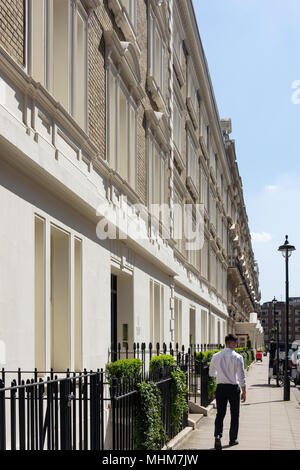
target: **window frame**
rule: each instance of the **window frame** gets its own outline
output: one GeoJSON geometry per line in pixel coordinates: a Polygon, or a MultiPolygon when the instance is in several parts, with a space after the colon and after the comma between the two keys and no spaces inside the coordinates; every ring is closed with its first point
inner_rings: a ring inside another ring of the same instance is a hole
{"type": "Polygon", "coordinates": [[[194,191],[196,198],[199,194],[200,174],[199,155],[197,150],[197,146],[190,130],[188,128],[187,133],[187,177],[192,183],[194,191]],[[191,148],[194,154],[191,156],[191,148]],[[192,156],[193,161],[190,160],[192,156]],[[194,174],[192,174],[193,172],[194,170],[194,174]]]}
{"type": "Polygon", "coordinates": [[[127,21],[130,21],[130,26],[134,29],[132,30],[136,31],[137,25],[137,7],[136,0],[127,0],[129,4],[129,12],[127,6],[124,4],[125,0],[121,0],[122,5],[125,11],[127,17],[127,21]],[[132,9],[133,11],[133,16],[132,13],[132,9]]]}
{"type": "Polygon", "coordinates": [[[199,112],[200,108],[199,91],[200,88],[198,82],[197,77],[191,55],[189,56],[187,66],[187,103],[188,109],[190,114],[195,128],[197,129],[199,124],[199,112]],[[191,84],[193,84],[193,90],[191,90],[191,84]]]}
{"type": "Polygon", "coordinates": [[[149,64],[148,68],[151,76],[154,80],[156,85],[159,90],[162,97],[165,101],[166,89],[166,76],[164,64],[166,55],[166,47],[164,38],[160,27],[159,22],[155,14],[150,7],[149,18],[149,64]],[[159,76],[159,84],[156,75],[156,69],[155,65],[156,63],[155,59],[156,55],[156,43],[155,45],[156,37],[156,32],[159,38],[160,48],[160,54],[159,61],[160,65],[159,76]]]}
{"type": "Polygon", "coordinates": [[[177,151],[180,156],[181,160],[182,159],[183,147],[184,121],[183,110],[179,103],[179,101],[176,96],[176,94],[174,94],[173,116],[173,137],[174,135],[173,141],[177,151]],[[176,107],[178,114],[178,118],[176,123],[178,127],[177,128],[175,132],[175,107],[176,107]],[[178,137],[180,141],[180,146],[178,146],[177,139],[178,137]]]}
{"type": "Polygon", "coordinates": [[[165,152],[163,148],[157,141],[154,135],[150,131],[147,140],[147,150],[148,172],[148,196],[147,194],[148,202],[148,208],[153,204],[157,204],[157,203],[153,198],[155,191],[153,174],[154,176],[154,167],[155,163],[154,158],[154,153],[156,149],[160,159],[160,178],[162,174],[162,163],[164,167],[164,177],[163,186],[161,179],[159,185],[160,189],[159,191],[160,195],[158,204],[166,204],[167,196],[167,157],[165,152]],[[163,199],[161,192],[163,187],[163,199]]]}
{"type": "Polygon", "coordinates": [[[118,172],[123,179],[126,180],[131,188],[136,189],[136,177],[137,155],[137,122],[138,106],[129,90],[114,64],[111,62],[107,68],[106,73],[106,80],[107,84],[106,89],[106,110],[107,114],[106,125],[107,144],[106,147],[106,160],[111,168],[118,172]],[[120,89],[126,99],[126,108],[127,119],[126,123],[127,141],[127,176],[125,177],[121,174],[118,160],[120,140],[119,127],[119,117],[120,89]],[[110,152],[110,130],[111,118],[110,99],[112,95],[110,88],[110,74],[114,77],[114,120],[114,124],[113,129],[117,131],[113,133],[114,137],[114,153],[113,164],[112,164],[110,152]],[[134,141],[133,145],[134,149],[134,156],[131,158],[131,144],[132,131],[130,125],[130,113],[132,108],[134,112],[134,141]]]}
{"type": "MultiPolygon", "coordinates": [[[[68,62],[67,66],[68,70],[67,89],[66,103],[64,103],[55,95],[54,90],[54,18],[53,3],[48,0],[38,0],[43,2],[43,16],[42,20],[43,28],[42,34],[44,43],[42,48],[43,52],[43,79],[41,84],[67,111],[86,133],[88,129],[88,15],[82,3],[71,0],[67,0],[68,44],[66,45],[68,58],[68,62]],[[79,121],[76,109],[77,109],[76,86],[77,46],[76,36],[77,12],[81,17],[84,24],[84,46],[83,50],[84,72],[84,103],[83,120],[79,121]]],[[[26,72],[36,81],[33,70],[34,51],[33,50],[34,43],[33,38],[34,31],[33,16],[33,0],[25,0],[26,14],[25,50],[26,63],[25,68],[26,72]]]]}

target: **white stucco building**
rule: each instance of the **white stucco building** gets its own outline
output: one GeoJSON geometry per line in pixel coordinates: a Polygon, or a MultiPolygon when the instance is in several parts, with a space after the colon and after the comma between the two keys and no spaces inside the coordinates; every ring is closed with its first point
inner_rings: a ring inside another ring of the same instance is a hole
{"type": "Polygon", "coordinates": [[[253,254],[239,175],[227,121],[220,121],[204,54],[191,1],[165,1],[160,4],[154,0],[138,3],[138,12],[130,6],[131,2],[84,0],[41,1],[42,9],[29,0],[23,3],[13,2],[2,21],[2,38],[9,34],[9,24],[13,24],[18,33],[15,43],[0,41],[0,315],[1,365],[8,369],[66,370],[97,369],[105,366],[116,343],[150,342],[182,345],[216,343],[223,343],[225,334],[235,329],[236,316],[246,321],[259,302],[258,273],[253,254]],[[148,224],[150,202],[165,203],[169,206],[202,203],[204,208],[204,245],[201,251],[193,252],[174,239],[152,238],[153,233],[162,230],[160,221],[154,228],[148,224]],[[127,207],[139,218],[147,236],[140,240],[133,237],[101,240],[99,225],[104,217],[113,220],[116,210],[127,207]],[[118,17],[118,29],[112,20],[118,17]],[[25,21],[15,22],[15,15],[25,21]],[[56,34],[61,41],[58,50],[56,34]],[[61,24],[69,24],[65,32],[61,24]]]}

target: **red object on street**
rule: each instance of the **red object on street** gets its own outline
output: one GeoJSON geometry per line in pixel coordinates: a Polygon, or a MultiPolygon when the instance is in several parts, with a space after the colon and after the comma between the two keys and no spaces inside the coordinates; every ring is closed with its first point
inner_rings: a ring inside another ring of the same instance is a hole
{"type": "Polygon", "coordinates": [[[260,350],[259,349],[256,353],[256,361],[258,360],[262,361],[263,355],[262,351],[260,350]]]}

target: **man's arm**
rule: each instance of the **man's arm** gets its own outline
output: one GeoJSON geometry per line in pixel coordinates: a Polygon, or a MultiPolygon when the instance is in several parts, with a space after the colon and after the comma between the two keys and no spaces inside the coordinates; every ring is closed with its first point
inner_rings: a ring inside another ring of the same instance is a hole
{"type": "Polygon", "coordinates": [[[243,358],[242,356],[238,362],[238,378],[240,386],[242,390],[241,399],[242,403],[246,401],[246,380],[244,368],[244,363],[243,358]]]}
{"type": "Polygon", "coordinates": [[[217,371],[215,367],[215,360],[214,356],[212,356],[209,368],[209,376],[214,377],[218,376],[217,375],[217,371]]]}

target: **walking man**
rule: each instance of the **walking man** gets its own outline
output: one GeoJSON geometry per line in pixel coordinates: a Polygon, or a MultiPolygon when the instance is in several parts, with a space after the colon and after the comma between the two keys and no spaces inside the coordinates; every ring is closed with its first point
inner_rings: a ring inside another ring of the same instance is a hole
{"type": "Polygon", "coordinates": [[[243,357],[234,351],[237,346],[237,337],[232,334],[225,336],[225,348],[221,351],[213,355],[210,365],[209,371],[209,375],[216,378],[217,384],[216,395],[217,413],[215,421],[215,429],[214,433],[215,441],[215,450],[222,450],[221,440],[223,431],[223,421],[225,417],[228,400],[230,404],[231,420],[229,436],[229,446],[233,446],[238,444],[237,437],[238,433],[239,421],[240,395],[240,386],[242,390],[241,401],[245,403],[246,397],[246,381],[245,377],[243,357]]]}

